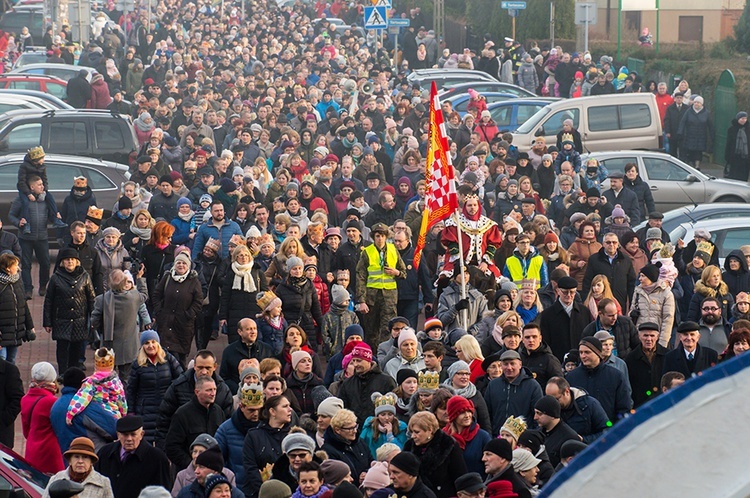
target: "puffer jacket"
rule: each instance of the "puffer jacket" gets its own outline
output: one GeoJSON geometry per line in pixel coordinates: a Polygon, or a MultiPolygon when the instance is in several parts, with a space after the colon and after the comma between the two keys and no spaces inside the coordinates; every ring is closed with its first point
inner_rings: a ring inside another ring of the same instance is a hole
{"type": "Polygon", "coordinates": [[[289,433],[290,423],[280,428],[274,428],[262,421],[259,426],[247,432],[243,446],[243,465],[246,477],[242,490],[246,497],[257,497],[264,479],[260,476],[269,464],[273,465],[282,455],[281,442],[289,433]]]}
{"type": "Polygon", "coordinates": [[[674,296],[671,289],[667,283],[660,281],[648,292],[642,285],[636,287],[632,299],[631,309],[639,309],[640,315],[635,322],[636,327],[643,323],[649,322],[656,323],[659,327],[660,332],[659,339],[659,344],[664,347],[668,347],[673,329],[676,308],[674,296]]]}
{"type": "MultiPolygon", "coordinates": [[[[14,282],[0,284],[0,346],[4,347],[19,346],[24,340],[28,340],[29,334],[34,327],[32,316],[26,301],[22,282],[20,278],[14,282]]],[[[3,281],[6,281],[7,275],[1,273],[3,281]]]]}
{"type": "MultiPolygon", "coordinates": [[[[459,288],[455,283],[451,283],[442,293],[438,301],[437,316],[443,324],[444,330],[447,333],[459,328],[460,317],[462,312],[456,310],[456,305],[461,298],[461,292],[459,288]]],[[[469,301],[469,306],[467,310],[469,333],[473,334],[475,329],[488,309],[487,300],[478,290],[471,287],[467,289],[467,297],[469,301]]]]}
{"type": "Polygon", "coordinates": [[[750,271],[748,271],[748,267],[746,259],[740,250],[733,250],[727,256],[724,263],[724,271],[722,275],[722,279],[727,285],[731,294],[735,296],[741,292],[750,292],[750,271]],[[729,262],[731,258],[738,260],[740,264],[740,271],[734,271],[730,269],[729,262]]]}
{"type": "Polygon", "coordinates": [[[252,422],[246,419],[238,408],[227,421],[223,423],[216,432],[215,437],[223,455],[227,468],[234,472],[237,487],[242,488],[245,483],[245,472],[243,464],[242,451],[245,438],[249,430],[258,426],[260,422],[252,422]]]}
{"type": "Polygon", "coordinates": [[[44,301],[43,327],[52,327],[52,339],[77,342],[86,340],[89,332],[89,317],[94,309],[95,293],[90,276],[85,271],[79,264],[72,273],[61,267],[57,269],[50,279],[44,301]]]}
{"type": "Polygon", "coordinates": [[[517,79],[518,85],[531,92],[535,92],[537,87],[539,84],[537,72],[532,62],[523,62],[519,68],[517,74],[517,79]]]}
{"type": "Polygon", "coordinates": [[[321,449],[326,452],[330,459],[338,460],[345,463],[349,466],[352,476],[359,476],[362,472],[366,472],[370,468],[370,464],[374,459],[366,442],[360,438],[350,442],[344,439],[332,430],[334,429],[329,426],[324,433],[324,443],[321,449]]]}
{"type": "Polygon", "coordinates": [[[160,404],[172,382],[182,374],[184,370],[177,359],[171,354],[165,351],[166,356],[164,363],[153,363],[149,360],[143,365],[139,364],[137,358],[132,364],[126,388],[126,394],[129,412],[142,416],[146,439],[151,444],[155,440],[159,409],[160,404]]]}
{"type": "Polygon", "coordinates": [[[586,271],[586,264],[582,267],[578,267],[578,261],[584,261],[588,264],[589,258],[603,247],[598,241],[594,240],[591,241],[578,237],[571,245],[568,250],[570,257],[570,276],[576,279],[578,283],[578,290],[582,290],[583,281],[586,271]]]}
{"type": "Polygon", "coordinates": [[[492,435],[497,437],[502,426],[510,415],[525,417],[528,422],[534,420],[534,408],[537,402],[543,395],[540,385],[534,378],[532,373],[527,367],[522,367],[520,374],[512,381],[508,382],[504,376],[491,380],[484,395],[487,406],[492,417],[492,435]]]}
{"type": "Polygon", "coordinates": [[[309,279],[300,287],[293,285],[288,279],[277,287],[276,293],[282,302],[282,309],[284,316],[290,324],[299,321],[299,325],[305,330],[309,342],[313,343],[313,340],[316,336],[316,324],[322,324],[323,320],[321,309],[316,290],[313,284],[309,279]]]}

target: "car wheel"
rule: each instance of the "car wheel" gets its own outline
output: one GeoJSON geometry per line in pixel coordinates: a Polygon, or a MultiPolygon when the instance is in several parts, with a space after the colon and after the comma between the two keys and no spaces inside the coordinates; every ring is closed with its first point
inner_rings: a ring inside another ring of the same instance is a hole
{"type": "Polygon", "coordinates": [[[740,197],[736,196],[724,196],[714,201],[717,202],[723,202],[721,203],[728,202],[736,202],[745,203],[746,201],[740,197]]]}

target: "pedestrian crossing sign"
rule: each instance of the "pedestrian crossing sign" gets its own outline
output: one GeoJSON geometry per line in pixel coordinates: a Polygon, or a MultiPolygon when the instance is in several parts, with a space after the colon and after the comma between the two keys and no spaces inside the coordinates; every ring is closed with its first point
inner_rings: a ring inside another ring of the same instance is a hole
{"type": "Polygon", "coordinates": [[[374,6],[372,7],[364,7],[364,18],[365,22],[364,25],[366,29],[387,29],[387,8],[384,6],[374,6]]]}

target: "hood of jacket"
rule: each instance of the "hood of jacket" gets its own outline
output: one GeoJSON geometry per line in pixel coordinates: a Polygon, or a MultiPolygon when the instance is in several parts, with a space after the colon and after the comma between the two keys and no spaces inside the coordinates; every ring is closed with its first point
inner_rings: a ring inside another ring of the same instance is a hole
{"type": "Polygon", "coordinates": [[[743,253],[739,250],[732,250],[727,256],[724,262],[724,270],[730,274],[735,275],[748,272],[748,267],[746,259],[743,253]],[[729,262],[730,258],[736,258],[740,263],[740,270],[736,272],[731,270],[730,271],[729,262]]]}
{"type": "MultiPolygon", "coordinates": [[[[694,287],[694,292],[698,293],[706,297],[716,297],[717,293],[717,289],[712,288],[708,286],[700,279],[695,282],[694,287]]],[[[718,289],[718,293],[723,296],[729,293],[728,287],[726,283],[722,281],[719,285],[718,289]]]]}

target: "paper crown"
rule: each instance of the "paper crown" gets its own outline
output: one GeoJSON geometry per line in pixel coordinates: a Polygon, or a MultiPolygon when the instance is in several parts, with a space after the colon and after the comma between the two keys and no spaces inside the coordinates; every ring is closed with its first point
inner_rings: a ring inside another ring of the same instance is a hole
{"type": "Polygon", "coordinates": [[[262,387],[256,384],[242,384],[238,392],[241,405],[247,408],[262,408],[264,403],[264,397],[262,387]]]}
{"type": "Polygon", "coordinates": [[[313,184],[313,186],[316,182],[316,180],[314,176],[310,174],[306,174],[304,175],[303,175],[301,183],[303,183],[308,182],[313,184]]]}
{"type": "Polygon", "coordinates": [[[115,364],[115,352],[111,349],[105,348],[101,348],[96,351],[94,356],[95,364],[96,368],[114,368],[115,364]]]}
{"type": "Polygon", "coordinates": [[[574,139],[572,134],[568,133],[566,133],[562,135],[561,139],[561,143],[569,142],[572,144],[574,143],[574,139]]]}
{"type": "Polygon", "coordinates": [[[45,157],[45,153],[43,147],[41,146],[36,146],[29,149],[28,152],[29,159],[33,161],[41,159],[45,157]]]}
{"type": "Polygon", "coordinates": [[[501,432],[504,431],[512,435],[516,441],[517,441],[522,433],[527,429],[527,425],[523,417],[517,417],[509,416],[501,428],[501,432]]]}
{"type": "Polygon", "coordinates": [[[394,393],[390,392],[383,394],[377,392],[373,392],[371,396],[375,411],[376,415],[384,411],[390,411],[395,414],[395,408],[397,401],[397,397],[394,393]]]}
{"type": "Polygon", "coordinates": [[[418,375],[418,390],[431,390],[433,391],[438,389],[440,382],[440,378],[439,372],[433,372],[428,371],[424,372],[420,372],[418,375]]]}
{"type": "Polygon", "coordinates": [[[268,290],[268,291],[259,292],[256,297],[256,300],[258,305],[262,311],[268,311],[272,308],[275,306],[269,306],[275,301],[273,300],[278,300],[278,305],[281,305],[281,301],[273,291],[268,290]]]}
{"type": "Polygon", "coordinates": [[[72,186],[79,188],[85,188],[87,185],[87,178],[83,176],[76,176],[78,177],[74,177],[74,185],[72,186]]]}
{"type": "Polygon", "coordinates": [[[96,207],[97,206],[89,206],[86,216],[88,218],[97,219],[95,220],[100,220],[103,218],[104,210],[96,207]]]}
{"type": "Polygon", "coordinates": [[[536,290],[538,286],[537,284],[537,280],[535,279],[524,279],[521,283],[520,289],[523,290],[536,290]]]}
{"type": "Polygon", "coordinates": [[[710,256],[712,255],[715,246],[714,245],[710,243],[705,241],[700,241],[696,246],[696,252],[702,252],[710,256]]]}

